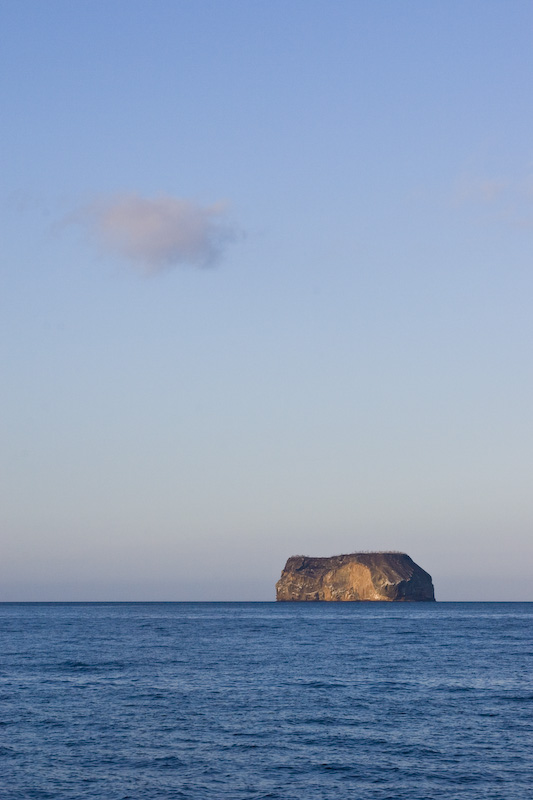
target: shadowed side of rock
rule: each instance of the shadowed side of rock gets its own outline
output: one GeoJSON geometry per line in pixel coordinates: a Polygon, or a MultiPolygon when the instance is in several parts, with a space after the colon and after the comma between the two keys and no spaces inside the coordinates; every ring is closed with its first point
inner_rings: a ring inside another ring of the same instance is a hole
{"type": "Polygon", "coordinates": [[[405,553],[387,552],[371,553],[356,553],[325,558],[315,558],[303,556],[294,556],[289,558],[276,585],[276,600],[283,601],[435,601],[432,578],[405,553]]]}

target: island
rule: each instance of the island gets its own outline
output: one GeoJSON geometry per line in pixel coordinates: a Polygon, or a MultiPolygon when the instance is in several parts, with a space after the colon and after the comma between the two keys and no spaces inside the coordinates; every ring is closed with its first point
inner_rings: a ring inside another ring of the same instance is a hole
{"type": "Polygon", "coordinates": [[[276,585],[276,601],[282,601],[435,601],[434,587],[431,576],[413,561],[407,554],[400,552],[358,552],[352,554],[327,557],[292,556],[288,560],[276,585]]]}

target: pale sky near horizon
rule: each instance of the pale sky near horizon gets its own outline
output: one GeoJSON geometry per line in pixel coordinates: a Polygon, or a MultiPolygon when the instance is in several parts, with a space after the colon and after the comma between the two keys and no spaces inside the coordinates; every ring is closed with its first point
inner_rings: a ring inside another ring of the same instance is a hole
{"type": "Polygon", "coordinates": [[[0,600],[270,600],[286,558],[297,553],[320,556],[364,550],[401,549],[432,574],[439,600],[533,600],[533,312],[533,2],[285,0],[110,0],[2,0],[0,11],[3,44],[0,56],[3,254],[0,275],[0,537],[0,600]]]}

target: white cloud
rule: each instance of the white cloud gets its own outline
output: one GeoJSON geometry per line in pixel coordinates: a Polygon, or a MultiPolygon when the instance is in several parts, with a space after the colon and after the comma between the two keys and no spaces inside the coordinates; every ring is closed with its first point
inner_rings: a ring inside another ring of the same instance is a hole
{"type": "Polygon", "coordinates": [[[149,273],[154,274],[180,264],[202,267],[214,265],[221,256],[225,246],[235,238],[235,233],[225,220],[225,205],[221,204],[203,207],[189,200],[166,195],[148,198],[133,193],[118,195],[97,201],[79,210],[70,220],[85,227],[105,251],[117,254],[149,273]]]}

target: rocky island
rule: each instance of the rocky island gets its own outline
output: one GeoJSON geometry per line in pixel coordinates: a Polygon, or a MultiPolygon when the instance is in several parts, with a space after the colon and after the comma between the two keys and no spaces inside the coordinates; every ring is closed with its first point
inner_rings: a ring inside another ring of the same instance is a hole
{"type": "Polygon", "coordinates": [[[407,554],[398,552],[366,552],[320,558],[293,556],[289,558],[276,585],[276,601],[435,601],[434,589],[431,576],[413,561],[407,554]]]}

